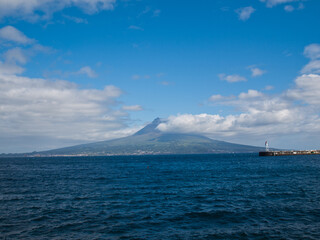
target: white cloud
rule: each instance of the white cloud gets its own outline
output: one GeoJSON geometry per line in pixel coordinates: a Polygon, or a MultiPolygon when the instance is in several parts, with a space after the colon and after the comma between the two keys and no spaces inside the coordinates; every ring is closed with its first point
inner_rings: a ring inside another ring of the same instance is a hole
{"type": "MultiPolygon", "coordinates": [[[[173,132],[201,134],[217,139],[230,141],[232,140],[239,143],[261,145],[255,141],[260,140],[262,145],[262,141],[269,137],[272,138],[277,147],[288,147],[289,141],[294,147],[293,136],[298,136],[301,138],[308,135],[310,140],[316,138],[320,133],[320,118],[318,113],[320,102],[320,75],[305,75],[297,78],[295,87],[279,95],[274,96],[270,96],[254,90],[250,90],[246,93],[241,93],[235,98],[219,96],[218,98],[221,104],[234,107],[242,113],[236,114],[232,114],[225,116],[217,114],[200,114],[196,115],[188,114],[182,114],[175,116],[170,116],[167,122],[158,126],[160,130],[166,132],[173,132]],[[281,136],[287,136],[286,142],[277,141],[277,138],[281,139],[281,136]],[[296,104],[293,100],[300,100],[304,104],[296,104]]],[[[310,147],[313,143],[309,142],[310,147]]]]}
{"type": "Polygon", "coordinates": [[[242,93],[239,95],[239,99],[246,99],[253,98],[262,97],[263,95],[262,93],[256,90],[249,89],[247,93],[242,93]]]}
{"type": "Polygon", "coordinates": [[[263,76],[261,75],[265,74],[266,71],[263,70],[259,68],[253,66],[248,68],[251,70],[251,76],[254,77],[263,76]]]}
{"type": "Polygon", "coordinates": [[[213,95],[208,99],[213,102],[218,101],[224,98],[222,95],[218,94],[214,95],[213,95]]]}
{"type": "Polygon", "coordinates": [[[306,46],[304,50],[304,56],[312,60],[305,66],[303,68],[301,71],[301,73],[305,74],[316,73],[320,73],[320,45],[318,44],[311,44],[307,46],[306,46]]]}
{"type": "Polygon", "coordinates": [[[231,83],[244,81],[248,81],[247,80],[246,78],[236,74],[232,75],[220,74],[218,75],[220,79],[220,80],[224,80],[231,83]]]}
{"type": "Polygon", "coordinates": [[[285,11],[290,12],[294,11],[296,9],[291,5],[286,5],[284,8],[285,11]]]}
{"type": "MultiPolygon", "coordinates": [[[[13,75],[6,75],[0,74],[0,130],[2,138],[5,136],[18,139],[24,136],[39,136],[54,139],[70,139],[70,141],[94,141],[107,139],[122,136],[128,129],[122,130],[126,127],[125,120],[128,115],[126,111],[131,109],[127,108],[119,109],[117,99],[122,95],[122,91],[118,88],[114,86],[106,86],[103,90],[91,89],[81,89],[75,84],[65,81],[50,81],[43,79],[20,77],[13,75]]],[[[29,151],[39,149],[35,146],[29,151]]]]}
{"type": "Polygon", "coordinates": [[[5,61],[0,61],[0,74],[8,75],[15,74],[19,74],[23,73],[25,69],[22,67],[18,65],[21,64],[26,64],[27,62],[27,52],[19,47],[18,47],[7,50],[3,55],[3,57],[5,61]]]}
{"type": "Polygon", "coordinates": [[[311,74],[307,75],[303,75],[298,77],[295,81],[296,87],[287,91],[287,96],[293,99],[297,100],[301,100],[306,103],[313,105],[318,108],[320,107],[320,75],[316,74],[311,74]]]}
{"type": "Polygon", "coordinates": [[[30,1],[22,0],[0,0],[0,17],[6,17],[10,16],[27,19],[35,21],[42,17],[48,18],[51,14],[62,9],[74,6],[82,9],[85,13],[89,14],[93,14],[102,10],[113,10],[116,0],[28,0],[30,1]]]}
{"type": "MultiPolygon", "coordinates": [[[[8,41],[20,44],[31,44],[35,42],[34,40],[29,38],[22,33],[22,32],[15,28],[11,26],[6,26],[0,29],[0,40],[4,41],[8,41]]],[[[1,7],[1,3],[0,1],[0,5],[1,7]]]]}
{"type": "Polygon", "coordinates": [[[24,52],[21,48],[17,47],[16,48],[10,49],[6,52],[4,53],[4,57],[7,63],[14,64],[18,63],[17,62],[21,64],[26,64],[27,60],[27,58],[24,52]]]}
{"type": "Polygon", "coordinates": [[[307,58],[314,59],[320,58],[320,44],[311,44],[307,46],[306,46],[304,50],[304,54],[307,58]]]}
{"type": "MultiPolygon", "coordinates": [[[[229,96],[213,95],[208,99],[224,106],[233,107],[237,113],[228,115],[212,114],[179,114],[175,116],[170,116],[167,122],[158,126],[160,130],[166,132],[172,132],[203,134],[212,138],[246,144],[262,145],[264,139],[271,138],[275,147],[316,148],[320,133],[320,74],[303,74],[296,78],[294,86],[279,94],[271,95],[251,89],[246,92],[242,92],[237,96],[229,96]],[[256,142],[261,140],[261,144],[256,142]]],[[[312,62],[318,61],[313,58],[318,57],[316,48],[306,46],[306,56],[312,59],[312,62]]]]}
{"type": "Polygon", "coordinates": [[[267,7],[273,7],[280,4],[288,3],[292,2],[296,2],[298,0],[260,0],[260,2],[262,2],[266,3],[267,7]]]}
{"type": "Polygon", "coordinates": [[[141,111],[144,109],[139,105],[132,105],[130,106],[123,106],[122,109],[126,111],[141,111]]]}
{"type": "Polygon", "coordinates": [[[253,7],[249,6],[247,7],[240,8],[235,10],[238,15],[240,20],[245,21],[249,19],[252,13],[254,13],[256,11],[253,7]]]}
{"type": "Polygon", "coordinates": [[[23,73],[25,69],[15,64],[8,63],[6,62],[1,62],[0,60],[0,74],[8,75],[15,74],[19,74],[23,73]]]}
{"type": "Polygon", "coordinates": [[[86,75],[90,78],[94,78],[98,76],[97,75],[94,70],[90,67],[88,66],[84,66],[86,67],[82,67],[77,73],[78,74],[82,74],[86,75]]]}
{"type": "MultiPolygon", "coordinates": [[[[308,92],[307,88],[302,85],[297,79],[295,91],[297,92],[284,93],[277,96],[270,96],[262,93],[256,90],[251,90],[241,93],[236,97],[217,97],[221,104],[233,107],[239,111],[239,114],[230,114],[225,116],[218,114],[199,114],[195,115],[189,114],[182,114],[175,116],[170,116],[167,122],[159,125],[159,130],[166,132],[173,132],[201,134],[217,139],[236,142],[246,144],[260,145],[257,140],[263,141],[268,137],[275,139],[280,135],[292,136],[292,134],[310,134],[315,136],[320,133],[320,118],[312,109],[303,105],[297,105],[293,103],[292,99],[307,101],[314,103],[320,103],[315,91],[313,95],[314,99],[309,96],[304,94],[308,92]]],[[[320,85],[320,77],[310,85],[316,84],[320,85]]],[[[287,142],[282,144],[278,142],[279,147],[285,147],[287,142]]]]}
{"type": "Polygon", "coordinates": [[[237,115],[231,115],[223,116],[216,114],[215,115],[209,114],[201,114],[195,115],[189,114],[185,114],[169,117],[167,122],[159,125],[158,129],[165,132],[181,132],[186,133],[201,134],[214,137],[220,139],[227,139],[231,136],[245,136],[252,135],[277,134],[284,133],[290,131],[290,127],[287,125],[294,123],[294,116],[299,113],[294,110],[281,109],[281,110],[266,112],[268,111],[260,111],[256,109],[237,115]]]}
{"type": "Polygon", "coordinates": [[[301,71],[301,73],[305,74],[308,73],[320,73],[320,60],[313,60],[310,62],[305,66],[304,67],[301,71]]]}
{"type": "Polygon", "coordinates": [[[0,41],[6,41],[4,42],[10,41],[11,43],[5,47],[15,45],[19,45],[19,47],[14,47],[7,50],[2,54],[2,62],[0,59],[0,74],[20,74],[24,72],[24,68],[18,65],[26,64],[30,57],[37,53],[50,53],[54,51],[50,48],[46,47],[36,43],[36,40],[27,37],[20,31],[15,28],[10,26],[6,26],[0,30],[0,41]]]}

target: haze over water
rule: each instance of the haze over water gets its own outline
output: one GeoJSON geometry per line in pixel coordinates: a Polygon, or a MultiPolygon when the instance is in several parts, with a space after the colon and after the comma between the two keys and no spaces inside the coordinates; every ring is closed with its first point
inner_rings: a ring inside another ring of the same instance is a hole
{"type": "Polygon", "coordinates": [[[40,158],[0,159],[0,227],[1,239],[320,239],[320,156],[259,157],[255,154],[226,154],[224,155],[204,155],[108,157],[40,158]]]}

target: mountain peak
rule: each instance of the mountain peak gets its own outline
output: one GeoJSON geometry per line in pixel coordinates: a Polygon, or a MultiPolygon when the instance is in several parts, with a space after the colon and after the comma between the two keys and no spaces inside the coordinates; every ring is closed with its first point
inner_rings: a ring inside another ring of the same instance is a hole
{"type": "Polygon", "coordinates": [[[197,154],[220,153],[245,152],[258,152],[263,150],[264,148],[255,147],[224,142],[215,140],[199,135],[195,135],[179,133],[170,133],[162,132],[156,128],[162,123],[166,123],[165,119],[156,118],[135,134],[127,137],[93,143],[80,145],[47,151],[36,153],[31,153],[27,155],[34,156],[39,153],[42,156],[77,155],[81,156],[100,155],[104,156],[107,155],[131,155],[162,154],[197,154]]]}
{"type": "Polygon", "coordinates": [[[164,122],[158,117],[156,118],[152,121],[152,124],[157,124],[158,125],[162,122],[164,122]]]}
{"type": "Polygon", "coordinates": [[[147,125],[143,128],[134,134],[134,136],[138,135],[142,135],[150,133],[160,133],[160,132],[157,128],[159,124],[164,123],[165,121],[160,119],[158,116],[157,118],[153,120],[150,124],[147,125]]]}

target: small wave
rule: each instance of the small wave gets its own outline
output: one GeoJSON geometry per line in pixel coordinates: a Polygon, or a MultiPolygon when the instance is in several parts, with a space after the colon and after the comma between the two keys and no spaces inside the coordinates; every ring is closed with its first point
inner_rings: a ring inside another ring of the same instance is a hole
{"type": "Polygon", "coordinates": [[[87,196],[76,196],[78,197],[74,197],[74,200],[78,201],[83,200],[87,200],[91,198],[87,196]]]}
{"type": "Polygon", "coordinates": [[[194,212],[186,213],[185,216],[188,217],[192,218],[207,219],[214,219],[223,218],[231,216],[233,216],[237,213],[223,210],[219,210],[217,211],[211,211],[207,212],[203,211],[199,212],[194,212]]]}
{"type": "Polygon", "coordinates": [[[29,220],[33,222],[37,222],[44,221],[50,219],[48,216],[38,216],[32,219],[29,220]]]}
{"type": "Polygon", "coordinates": [[[110,180],[108,178],[104,177],[95,177],[91,179],[95,181],[99,181],[110,180]]]}

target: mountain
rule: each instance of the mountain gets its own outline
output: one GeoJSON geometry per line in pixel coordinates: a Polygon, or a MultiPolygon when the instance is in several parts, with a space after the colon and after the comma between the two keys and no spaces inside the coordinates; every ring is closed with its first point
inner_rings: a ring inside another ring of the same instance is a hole
{"type": "Polygon", "coordinates": [[[264,151],[264,148],[230,143],[211,139],[204,136],[191,134],[168,133],[164,133],[156,129],[158,125],[163,122],[161,119],[157,118],[152,122],[134,134],[130,136],[113,140],[110,140],[87,144],[85,144],[69,147],[40,152],[32,153],[35,155],[47,156],[60,155],[133,155],[156,154],[199,154],[222,153],[243,153],[264,151]]]}

